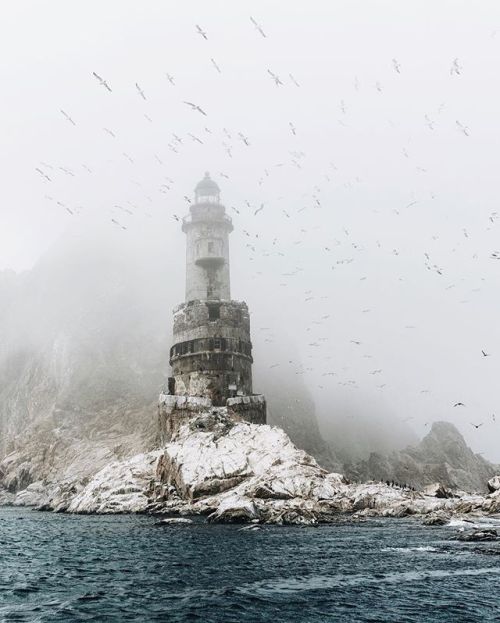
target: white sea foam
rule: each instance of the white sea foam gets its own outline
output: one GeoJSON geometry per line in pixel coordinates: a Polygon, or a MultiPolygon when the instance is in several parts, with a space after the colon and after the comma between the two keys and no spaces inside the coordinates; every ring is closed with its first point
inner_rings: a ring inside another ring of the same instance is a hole
{"type": "Polygon", "coordinates": [[[397,551],[404,553],[417,552],[435,552],[439,549],[431,546],[420,546],[418,547],[388,547],[381,550],[382,552],[397,551]]]}
{"type": "Polygon", "coordinates": [[[417,582],[429,579],[436,579],[450,577],[491,575],[500,575],[500,567],[488,567],[486,568],[444,569],[411,571],[405,572],[396,572],[371,576],[361,574],[324,576],[318,575],[306,577],[282,578],[275,580],[258,582],[245,585],[239,588],[239,592],[264,595],[270,595],[278,593],[292,593],[339,588],[350,586],[360,586],[374,584],[398,584],[404,582],[417,582]]]}

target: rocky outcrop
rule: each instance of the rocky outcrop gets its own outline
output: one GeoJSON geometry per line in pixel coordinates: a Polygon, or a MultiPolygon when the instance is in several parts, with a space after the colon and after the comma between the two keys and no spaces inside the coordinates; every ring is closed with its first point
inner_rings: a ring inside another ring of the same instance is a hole
{"type": "Polygon", "coordinates": [[[455,515],[494,513],[500,511],[500,491],[484,496],[463,494],[450,497],[441,485],[434,486],[425,493],[388,485],[380,482],[350,483],[341,474],[328,472],[319,466],[315,459],[295,446],[283,430],[266,425],[257,425],[232,419],[225,408],[214,408],[183,424],[174,439],[159,450],[111,461],[90,477],[59,482],[36,482],[17,495],[10,494],[10,503],[38,506],[42,509],[78,513],[109,513],[142,512],[157,513],[168,518],[202,515],[212,522],[238,522],[312,525],[318,523],[335,521],[348,514],[357,519],[374,516],[400,517],[421,514],[429,525],[443,524],[455,515]]]}
{"type": "Polygon", "coordinates": [[[487,486],[490,493],[493,493],[500,490],[500,476],[496,475],[487,482],[487,486]]]}
{"type": "Polygon", "coordinates": [[[437,482],[446,488],[472,492],[488,492],[488,481],[496,474],[496,468],[481,456],[473,453],[462,436],[453,424],[446,422],[435,422],[427,435],[418,445],[409,447],[399,452],[394,452],[387,456],[372,453],[367,460],[344,466],[344,471],[349,477],[359,480],[373,479],[407,484],[418,489],[437,482]]]}

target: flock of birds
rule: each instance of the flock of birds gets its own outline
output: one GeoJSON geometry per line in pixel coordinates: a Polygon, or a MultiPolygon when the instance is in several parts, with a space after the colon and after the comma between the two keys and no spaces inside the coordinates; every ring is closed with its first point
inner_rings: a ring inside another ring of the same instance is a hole
{"type": "MultiPolygon", "coordinates": [[[[266,202],[260,201],[256,206],[246,199],[243,206],[228,206],[236,214],[257,219],[255,227],[241,230],[244,237],[249,261],[273,256],[286,258],[287,252],[281,247],[279,236],[273,236],[272,240],[264,240],[262,224],[257,221],[270,209],[266,202]]],[[[363,247],[353,239],[350,230],[343,228],[343,241],[336,238],[321,248],[333,270],[339,270],[355,262],[355,253],[362,251],[363,247]],[[345,257],[338,256],[338,249],[347,246],[349,250],[345,257]]],[[[280,213],[287,223],[292,222],[304,211],[311,213],[325,205],[320,184],[316,184],[309,195],[306,203],[294,212],[291,208],[281,209],[280,213]]],[[[257,183],[260,188],[272,175],[274,168],[291,167],[297,170],[302,169],[306,154],[298,148],[289,152],[284,160],[271,166],[264,167],[257,183]]],[[[253,141],[243,132],[222,128],[222,146],[228,158],[232,158],[236,142],[244,148],[251,147],[253,141]]],[[[173,133],[167,148],[176,154],[187,139],[198,144],[205,144],[199,135],[190,132],[183,136],[173,133]]],[[[300,89],[301,84],[290,71],[285,79],[268,66],[265,72],[276,88],[283,88],[287,82],[300,89]]],[[[184,99],[180,102],[206,122],[210,117],[205,104],[184,99]]],[[[321,335],[308,342],[309,358],[317,359],[317,350],[327,345],[328,335],[321,335]]],[[[422,259],[424,268],[441,276],[445,269],[426,251],[422,259]]],[[[304,267],[293,267],[280,275],[279,287],[287,287],[296,276],[304,272],[304,267]]],[[[302,245],[307,235],[321,230],[321,225],[308,228],[299,226],[297,230],[298,238],[292,246],[302,245]]],[[[92,75],[98,86],[108,93],[114,93],[109,80],[94,71],[92,75]]],[[[45,183],[53,182],[50,173],[51,165],[41,163],[35,169],[45,183]]],[[[449,72],[453,79],[460,77],[464,71],[458,57],[451,61],[449,72]]],[[[295,374],[305,375],[313,371],[311,367],[289,360],[288,364],[295,366],[295,374]]],[[[305,290],[303,303],[315,303],[329,298],[315,296],[312,290],[305,290]]],[[[129,207],[117,204],[113,207],[127,217],[135,214],[136,206],[130,203],[129,207]]],[[[249,21],[259,36],[266,39],[267,35],[263,26],[251,15],[249,21]]],[[[331,315],[326,314],[311,322],[306,331],[314,330],[314,325],[326,326],[331,315]]],[[[466,137],[472,136],[469,128],[463,121],[456,119],[455,128],[466,137]]],[[[338,170],[337,166],[330,161],[327,172],[323,174],[326,181],[330,183],[338,170]]],[[[199,24],[194,24],[194,33],[205,41],[209,41],[209,33],[199,24]]],[[[398,216],[419,203],[419,199],[413,199],[393,212],[398,216]]],[[[159,189],[164,194],[170,191],[175,183],[173,179],[165,177],[159,189]]],[[[78,210],[46,195],[47,198],[66,210],[72,216],[78,215],[78,210]]],[[[129,229],[122,219],[113,214],[110,220],[112,225],[122,230],[129,229]]],[[[396,58],[391,59],[392,70],[399,76],[404,72],[403,64],[396,58]]],[[[337,381],[341,385],[353,388],[359,387],[357,379],[342,378],[337,381]]],[[[298,137],[300,132],[293,120],[287,120],[287,127],[291,136],[298,137]]],[[[144,101],[148,101],[148,95],[139,83],[135,82],[136,95],[144,101]]],[[[427,113],[423,120],[428,130],[435,131],[435,121],[427,113]]],[[[375,378],[383,377],[384,368],[374,367],[367,373],[375,378]]],[[[362,183],[359,177],[344,182],[345,188],[353,188],[362,183]]],[[[73,126],[77,125],[73,117],[61,108],[60,113],[67,122],[73,126]]],[[[488,227],[494,226],[500,217],[496,211],[489,214],[488,227]]],[[[339,376],[341,371],[325,370],[320,375],[325,378],[339,376]]],[[[214,58],[210,58],[210,63],[218,74],[222,73],[221,67],[214,58]]],[[[176,77],[166,72],[167,81],[172,87],[176,87],[176,77]]],[[[500,249],[490,252],[490,260],[500,260],[500,249]]],[[[347,113],[346,101],[341,100],[339,108],[343,116],[347,113]]],[[[374,86],[377,92],[382,93],[385,87],[377,80],[374,86]]],[[[398,256],[401,249],[394,248],[387,250],[391,256],[398,256]]],[[[58,167],[67,175],[75,175],[69,167],[58,167]]],[[[112,138],[116,138],[116,133],[107,127],[103,130],[112,138]]],[[[272,333],[267,333],[264,342],[273,343],[272,333]]],[[[123,151],[123,156],[133,165],[135,160],[123,151]]],[[[171,217],[177,222],[181,222],[181,216],[175,212],[171,217]]],[[[483,426],[484,422],[470,424],[476,430],[483,426]]],[[[351,339],[353,346],[361,346],[361,340],[351,339]]],[[[452,407],[465,407],[464,402],[458,401],[452,407]]],[[[376,385],[378,389],[383,390],[387,384],[383,382],[376,385]]],[[[214,130],[205,126],[206,135],[213,134],[214,130]]],[[[355,77],[354,89],[359,91],[359,81],[355,77]]],[[[372,308],[363,308],[361,314],[369,314],[372,308]]],[[[156,153],[154,158],[163,166],[163,161],[156,153]]],[[[404,147],[402,151],[403,158],[410,158],[404,147]]],[[[279,367],[282,362],[275,362],[269,368],[279,367]]],[[[482,350],[482,357],[490,357],[490,353],[482,350]]],[[[228,174],[221,171],[219,176],[228,179],[228,174]]],[[[188,205],[192,200],[186,194],[184,199],[188,205]]],[[[376,247],[382,250],[382,244],[376,239],[376,247]]],[[[325,389],[326,385],[319,383],[317,389],[325,389]]],[[[368,360],[373,357],[368,353],[362,356],[368,360]]],[[[406,325],[404,329],[414,329],[414,325],[406,325]]],[[[469,232],[464,228],[463,234],[466,239],[469,232]]],[[[493,414],[490,419],[494,424],[497,420],[493,414]]],[[[152,121],[149,115],[143,114],[148,121],[152,121]]],[[[366,280],[367,276],[361,275],[360,281],[366,280]]],[[[453,288],[456,284],[449,284],[446,289],[453,288]]],[[[325,356],[325,365],[331,356],[325,356]]],[[[417,167],[420,171],[425,172],[425,168],[417,167]]],[[[420,393],[426,393],[430,390],[423,389],[420,393]]],[[[151,196],[145,196],[151,204],[151,196]]],[[[341,372],[348,371],[347,365],[341,372]]],[[[81,165],[89,172],[87,165],[81,165]]]]}

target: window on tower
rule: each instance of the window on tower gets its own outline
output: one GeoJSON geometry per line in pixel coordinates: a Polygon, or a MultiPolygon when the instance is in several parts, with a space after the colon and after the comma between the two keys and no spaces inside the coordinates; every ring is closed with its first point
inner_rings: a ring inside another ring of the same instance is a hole
{"type": "Polygon", "coordinates": [[[220,318],[220,306],[216,304],[207,304],[209,316],[209,320],[216,320],[220,318]]]}

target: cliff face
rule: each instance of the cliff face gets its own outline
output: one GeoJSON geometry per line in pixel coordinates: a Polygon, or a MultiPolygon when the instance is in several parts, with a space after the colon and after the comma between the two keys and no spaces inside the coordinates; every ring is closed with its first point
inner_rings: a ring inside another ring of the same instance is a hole
{"type": "Polygon", "coordinates": [[[448,487],[468,491],[487,492],[487,480],[494,476],[498,469],[479,455],[473,453],[460,433],[452,423],[444,422],[435,422],[430,431],[418,445],[408,447],[401,451],[385,455],[373,452],[367,460],[345,465],[345,473],[351,477],[361,480],[369,479],[394,481],[401,484],[406,483],[417,488],[421,488],[432,483],[439,482],[448,487]]]}
{"type": "MultiPolygon", "coordinates": [[[[169,374],[168,358],[171,341],[171,310],[178,302],[172,293],[182,291],[179,283],[169,284],[168,258],[162,247],[154,246],[135,252],[118,241],[106,241],[106,247],[91,239],[80,238],[60,243],[45,256],[33,270],[19,275],[8,272],[0,273],[0,481],[12,491],[21,489],[33,482],[46,479],[57,480],[69,478],[72,470],[85,479],[112,460],[150,450],[155,446],[157,398],[169,374]]],[[[274,414],[273,406],[285,398],[286,390],[277,384],[267,394],[272,420],[289,429],[293,439],[327,463],[330,455],[319,433],[312,405],[291,417],[287,407],[283,418],[274,414]]]]}

